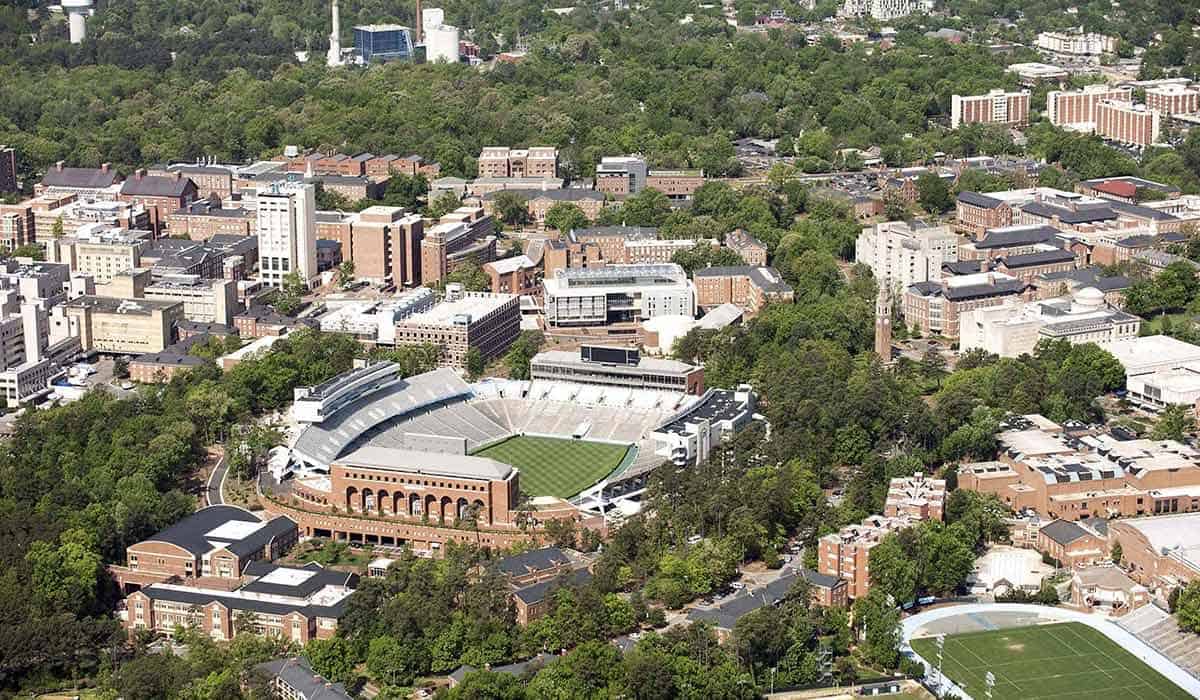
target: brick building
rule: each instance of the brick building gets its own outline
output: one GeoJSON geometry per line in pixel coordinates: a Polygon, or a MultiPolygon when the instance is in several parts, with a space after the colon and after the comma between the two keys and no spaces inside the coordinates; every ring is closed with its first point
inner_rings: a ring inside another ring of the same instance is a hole
{"type": "Polygon", "coordinates": [[[526,149],[513,149],[502,147],[484,147],[478,158],[478,176],[483,177],[527,177],[552,178],[557,176],[558,164],[558,149],[546,146],[536,146],[526,149]]]}
{"type": "Polygon", "coordinates": [[[1132,104],[1133,92],[1131,87],[1111,87],[1101,84],[1087,86],[1077,91],[1050,91],[1047,95],[1047,106],[1046,115],[1051,124],[1079,131],[1094,131],[1096,122],[1096,107],[1101,101],[1108,100],[1132,104]]]}
{"type": "Polygon", "coordinates": [[[420,282],[426,285],[435,285],[440,282],[451,272],[469,263],[481,265],[496,259],[496,244],[493,217],[480,207],[461,207],[454,212],[445,216],[436,224],[424,230],[420,246],[420,282]]]}
{"type": "Polygon", "coordinates": [[[151,176],[174,177],[178,175],[190,180],[195,184],[198,199],[213,199],[219,201],[228,201],[236,193],[234,168],[196,163],[177,163],[148,169],[146,174],[151,176]]]}
{"type": "Polygon", "coordinates": [[[526,255],[518,255],[486,263],[482,267],[483,272],[489,276],[491,293],[500,294],[532,295],[539,293],[541,282],[541,267],[526,255]]]}
{"type": "Polygon", "coordinates": [[[658,190],[671,199],[678,200],[691,199],[697,189],[705,183],[705,178],[703,172],[698,170],[652,170],[647,173],[646,184],[647,188],[658,190]]]}
{"type": "Polygon", "coordinates": [[[1123,517],[1200,511],[1200,452],[1185,444],[1169,440],[1123,439],[1092,429],[1066,428],[1037,415],[1013,418],[997,437],[1001,450],[998,461],[960,466],[958,487],[993,494],[1013,510],[1030,509],[1045,517],[1076,521],[1090,516],[1123,517]]]}
{"type": "Polygon", "coordinates": [[[790,303],[794,296],[793,290],[782,278],[778,271],[770,267],[747,266],[739,266],[702,268],[694,271],[693,278],[696,287],[697,305],[702,309],[710,309],[726,303],[733,303],[752,315],[762,310],[769,302],[790,303]]]}
{"type": "Polygon", "coordinates": [[[956,199],[955,230],[977,240],[983,237],[985,232],[990,229],[1006,227],[1013,224],[1013,209],[1002,200],[979,193],[965,191],[958,194],[956,199]]]}
{"type": "Polygon", "coordinates": [[[255,213],[241,207],[223,208],[217,200],[199,199],[167,215],[167,228],[171,236],[185,236],[195,241],[205,241],[215,235],[222,234],[250,236],[256,232],[255,213]]]}
{"type": "Polygon", "coordinates": [[[1170,590],[1200,578],[1200,512],[1175,515],[1116,520],[1109,523],[1109,546],[1121,545],[1122,563],[1131,577],[1165,596],[1170,590]]]}
{"type": "Polygon", "coordinates": [[[968,96],[952,95],[951,110],[951,128],[957,129],[960,125],[977,123],[986,124],[998,124],[1021,128],[1029,125],[1030,92],[1026,90],[1015,92],[1007,92],[1002,89],[994,89],[985,94],[968,96]]]}
{"type": "Polygon", "coordinates": [[[59,161],[45,174],[42,180],[34,189],[35,196],[46,193],[57,194],[76,194],[82,198],[97,199],[113,199],[118,192],[122,177],[106,162],[98,168],[84,168],[66,167],[63,161],[59,161]]]}
{"type": "Polygon", "coordinates": [[[885,499],[884,517],[908,517],[919,520],[942,520],[946,495],[946,480],[928,478],[921,471],[911,476],[892,478],[885,499]]]}
{"type": "Polygon", "coordinates": [[[1161,113],[1141,105],[1106,100],[1099,103],[1096,108],[1096,134],[1105,139],[1128,145],[1145,147],[1159,141],[1162,125],[1161,113]]]}
{"type": "Polygon", "coordinates": [[[1108,550],[1106,536],[1091,530],[1078,523],[1061,519],[1057,519],[1039,528],[1036,549],[1059,563],[1061,567],[1070,568],[1097,563],[1108,559],[1108,550]]]}
{"type": "Polygon", "coordinates": [[[1168,116],[1179,114],[1192,114],[1200,112],[1200,89],[1178,85],[1167,85],[1147,88],[1145,94],[1145,100],[1146,108],[1168,116]]]}
{"type": "Polygon", "coordinates": [[[874,514],[861,522],[841,528],[838,532],[825,535],[818,540],[818,573],[843,579],[847,583],[846,594],[850,599],[857,599],[866,595],[871,585],[869,561],[871,550],[888,535],[913,525],[916,521],[908,517],[890,518],[874,514]]]}
{"type": "Polygon", "coordinates": [[[419,345],[431,343],[442,348],[441,364],[459,368],[466,367],[468,351],[478,350],[486,362],[504,353],[520,333],[520,310],[519,297],[513,294],[499,294],[464,292],[455,285],[447,285],[446,298],[430,310],[412,315],[397,323],[395,342],[399,345],[419,345]]]}
{"type": "Polygon", "coordinates": [[[940,335],[951,339],[959,337],[959,318],[964,312],[974,309],[1001,305],[1008,299],[1023,297],[1026,292],[1027,284],[1011,276],[995,272],[982,272],[948,278],[935,282],[924,282],[911,285],[905,291],[903,297],[903,314],[906,322],[917,327],[923,335],[940,335]]]}
{"type": "Polygon", "coordinates": [[[327,221],[325,227],[334,234],[320,237],[326,240],[337,240],[340,244],[341,258],[354,263],[355,277],[377,284],[410,287],[420,283],[422,270],[421,246],[424,235],[424,222],[419,215],[406,212],[403,208],[374,205],[352,215],[332,227],[327,221]]]}
{"type": "Polygon", "coordinates": [[[495,214],[495,201],[500,192],[509,192],[517,194],[525,199],[528,218],[538,230],[545,230],[546,226],[545,220],[546,215],[553,206],[560,203],[573,204],[579,208],[589,220],[594,220],[606,205],[607,200],[603,194],[594,190],[567,188],[545,190],[535,189],[521,189],[499,190],[482,196],[484,208],[491,215],[495,214]]]}
{"type": "Polygon", "coordinates": [[[747,265],[756,266],[766,266],[768,250],[765,244],[744,230],[739,228],[727,234],[724,241],[725,246],[739,255],[747,265]]]}
{"type": "Polygon", "coordinates": [[[169,215],[186,207],[198,197],[197,186],[180,172],[176,171],[169,175],[157,176],[147,174],[146,170],[140,169],[122,184],[118,197],[120,201],[139,204],[145,208],[150,218],[150,229],[160,235],[166,230],[169,215]]]}

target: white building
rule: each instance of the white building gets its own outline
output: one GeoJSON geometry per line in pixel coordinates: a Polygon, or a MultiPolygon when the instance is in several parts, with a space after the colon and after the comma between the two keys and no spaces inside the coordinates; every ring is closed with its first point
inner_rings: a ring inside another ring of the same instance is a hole
{"type": "Polygon", "coordinates": [[[946,226],[912,228],[907,222],[884,222],[864,229],[856,241],[856,261],[869,267],[880,285],[902,289],[919,282],[940,280],[942,263],[954,262],[958,260],[959,237],[946,226]]]}
{"type": "Polygon", "coordinates": [[[844,0],[842,8],[838,15],[845,17],[860,17],[869,16],[874,19],[884,21],[903,17],[913,13],[917,10],[917,3],[912,0],[844,0]]]}
{"type": "Polygon", "coordinates": [[[312,184],[276,183],[257,193],[257,234],[259,245],[259,257],[260,277],[266,286],[281,287],[287,274],[294,272],[311,288],[319,279],[316,251],[315,189],[312,184]]]}
{"type": "Polygon", "coordinates": [[[1036,46],[1040,49],[1054,53],[1074,55],[1100,55],[1106,53],[1115,53],[1117,46],[1117,38],[1096,33],[1041,32],[1037,37],[1036,46]]]}
{"type": "Polygon", "coordinates": [[[392,297],[339,304],[319,319],[321,331],[349,333],[387,345],[395,345],[396,323],[414,315],[431,309],[436,301],[433,290],[427,287],[418,287],[392,297]]]}
{"type": "Polygon", "coordinates": [[[1200,362],[1200,346],[1190,344],[1165,335],[1156,335],[1126,339],[1116,342],[1106,348],[1124,367],[1127,379],[1138,376],[1162,371],[1171,370],[1200,362]]]}
{"type": "Polygon", "coordinates": [[[543,281],[546,324],[551,326],[590,325],[641,321],[663,315],[695,317],[697,306],[696,288],[683,269],[677,264],[653,265],[610,265],[599,268],[583,268],[558,270],[553,277],[543,281]]]}
{"type": "Polygon", "coordinates": [[[1142,319],[1114,308],[1105,302],[1104,293],[1092,286],[1076,290],[1074,296],[1035,302],[1023,302],[1013,299],[999,306],[972,309],[962,312],[960,319],[960,350],[964,351],[976,348],[1004,357],[1015,357],[1032,352],[1040,340],[1069,340],[1072,344],[1093,343],[1106,347],[1114,342],[1137,338],[1142,319]]]}

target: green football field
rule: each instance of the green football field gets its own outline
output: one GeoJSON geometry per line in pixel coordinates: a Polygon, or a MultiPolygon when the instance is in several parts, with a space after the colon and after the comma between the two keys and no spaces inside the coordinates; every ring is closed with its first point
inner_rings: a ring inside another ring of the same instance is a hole
{"type": "Polygon", "coordinates": [[[619,466],[629,450],[629,446],[570,439],[524,436],[518,435],[474,453],[514,466],[520,470],[520,486],[522,491],[532,496],[554,496],[568,499],[600,480],[619,466]]]}
{"type": "MultiPolygon", "coordinates": [[[[992,700],[1030,700],[1066,698],[1077,700],[1184,700],[1190,695],[1098,631],[1078,622],[1004,629],[945,637],[942,672],[977,700],[986,698],[984,675],[990,670],[996,682],[992,700]]],[[[936,666],[937,652],[934,638],[912,639],[912,648],[936,666]]]]}

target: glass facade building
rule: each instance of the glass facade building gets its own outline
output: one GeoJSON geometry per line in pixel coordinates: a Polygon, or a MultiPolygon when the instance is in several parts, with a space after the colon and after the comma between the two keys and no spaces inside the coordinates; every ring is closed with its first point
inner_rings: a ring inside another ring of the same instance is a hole
{"type": "Polygon", "coordinates": [[[414,52],[410,28],[400,25],[368,25],[354,27],[353,32],[356,53],[364,64],[394,60],[413,60],[414,52]]]}

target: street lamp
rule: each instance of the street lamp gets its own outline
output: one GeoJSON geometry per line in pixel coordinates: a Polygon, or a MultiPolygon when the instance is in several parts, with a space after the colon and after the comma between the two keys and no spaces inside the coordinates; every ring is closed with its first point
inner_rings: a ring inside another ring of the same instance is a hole
{"type": "Polygon", "coordinates": [[[945,641],[945,634],[939,634],[935,639],[938,652],[937,663],[937,670],[936,681],[938,689],[940,690],[942,686],[944,676],[942,671],[943,665],[943,656],[945,641]]]}

